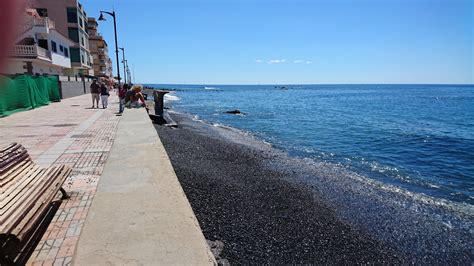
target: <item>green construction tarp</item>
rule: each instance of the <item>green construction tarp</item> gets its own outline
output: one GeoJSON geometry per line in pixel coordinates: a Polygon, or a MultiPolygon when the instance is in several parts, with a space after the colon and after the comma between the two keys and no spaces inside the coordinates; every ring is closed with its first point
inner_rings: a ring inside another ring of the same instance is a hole
{"type": "Polygon", "coordinates": [[[7,116],[13,113],[25,110],[33,109],[41,106],[48,105],[50,101],[60,101],[60,96],[57,76],[37,76],[21,75],[13,78],[2,76],[0,76],[0,117],[7,116]]]}

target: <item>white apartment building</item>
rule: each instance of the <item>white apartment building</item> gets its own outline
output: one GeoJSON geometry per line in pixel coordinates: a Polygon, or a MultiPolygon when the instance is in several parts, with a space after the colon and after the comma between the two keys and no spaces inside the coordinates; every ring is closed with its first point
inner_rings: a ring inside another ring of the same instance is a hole
{"type": "Polygon", "coordinates": [[[70,47],[74,45],[73,41],[63,35],[55,29],[55,24],[52,20],[35,15],[35,12],[30,10],[25,16],[20,26],[20,32],[16,39],[15,45],[10,53],[5,74],[40,74],[63,75],[71,68],[70,51],[70,47]]]}

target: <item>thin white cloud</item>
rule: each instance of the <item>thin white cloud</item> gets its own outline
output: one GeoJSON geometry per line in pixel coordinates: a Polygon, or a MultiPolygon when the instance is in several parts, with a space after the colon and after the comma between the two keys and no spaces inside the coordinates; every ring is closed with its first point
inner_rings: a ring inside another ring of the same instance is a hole
{"type": "MultiPolygon", "coordinates": [[[[271,59],[267,61],[266,60],[267,64],[279,64],[287,62],[286,59],[271,59]]],[[[294,59],[296,60],[291,60],[288,62],[292,62],[296,64],[312,64],[313,62],[308,60],[298,59],[294,59]]],[[[265,61],[261,59],[255,59],[254,61],[257,63],[261,63],[265,61]]]]}
{"type": "Polygon", "coordinates": [[[287,61],[284,59],[271,59],[273,60],[269,60],[268,63],[269,64],[275,64],[284,63],[287,61]]]}

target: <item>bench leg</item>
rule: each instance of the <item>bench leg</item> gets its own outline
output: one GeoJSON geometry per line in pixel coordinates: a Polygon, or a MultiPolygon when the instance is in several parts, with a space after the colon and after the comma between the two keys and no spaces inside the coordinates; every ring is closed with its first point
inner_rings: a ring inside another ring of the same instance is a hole
{"type": "Polygon", "coordinates": [[[69,199],[70,197],[64,189],[64,188],[63,189],[61,186],[60,191],[62,194],[61,200],[62,198],[62,200],[69,199]]]}

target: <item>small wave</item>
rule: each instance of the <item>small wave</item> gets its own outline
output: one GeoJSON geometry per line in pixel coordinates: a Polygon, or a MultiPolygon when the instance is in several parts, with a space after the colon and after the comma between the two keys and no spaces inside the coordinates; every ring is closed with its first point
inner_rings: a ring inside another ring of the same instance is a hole
{"type": "Polygon", "coordinates": [[[164,99],[166,101],[177,101],[181,100],[181,98],[173,94],[165,94],[164,99]]]}
{"type": "Polygon", "coordinates": [[[212,126],[217,127],[223,128],[227,128],[229,127],[222,125],[224,124],[217,123],[213,123],[212,126]]]}
{"type": "Polygon", "coordinates": [[[431,184],[432,183],[427,183],[427,184],[429,187],[438,189],[441,187],[439,185],[431,184]]]}
{"type": "Polygon", "coordinates": [[[204,89],[207,90],[217,90],[215,91],[220,90],[222,89],[215,87],[209,87],[205,86],[204,89]]]}
{"type": "MultiPolygon", "coordinates": [[[[201,122],[204,123],[204,121],[197,115],[193,115],[192,118],[193,121],[201,122]]],[[[174,112],[177,113],[179,112],[174,112]]]]}
{"type": "MultiPolygon", "coordinates": [[[[249,136],[251,134],[250,132],[239,129],[233,127],[218,123],[212,123],[212,125],[213,127],[227,130],[242,136],[249,136]]],[[[206,123],[205,120],[204,123],[206,123]]]]}

